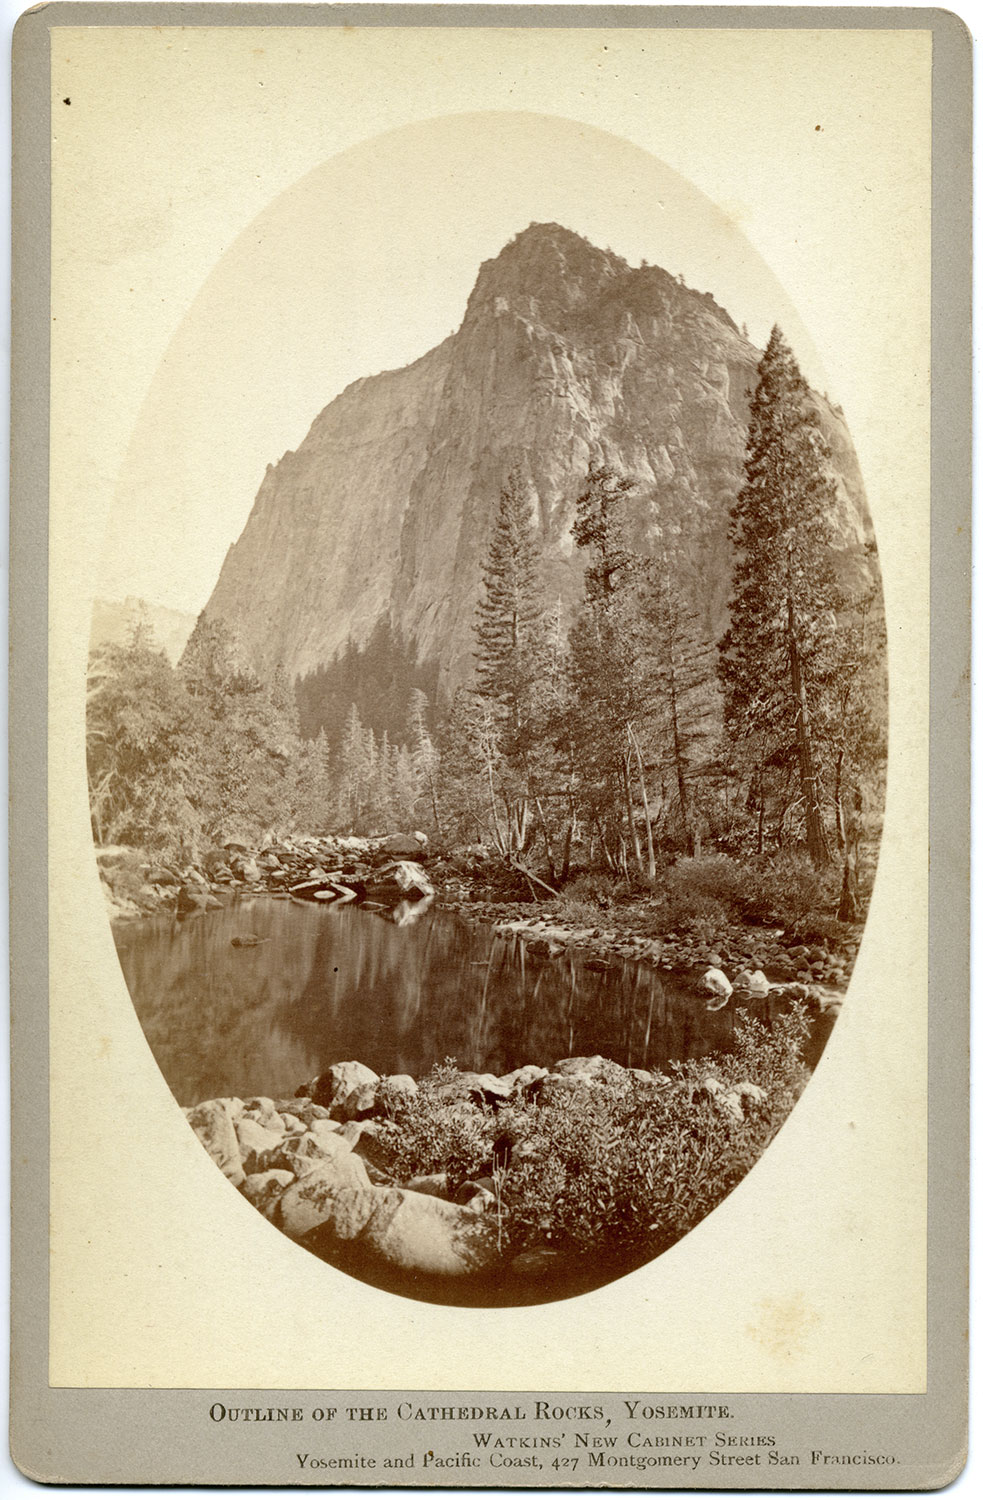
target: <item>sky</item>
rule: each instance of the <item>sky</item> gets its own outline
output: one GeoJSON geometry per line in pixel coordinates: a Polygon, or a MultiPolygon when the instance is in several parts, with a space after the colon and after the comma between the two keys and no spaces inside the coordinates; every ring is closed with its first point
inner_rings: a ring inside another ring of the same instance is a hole
{"type": "Polygon", "coordinates": [[[465,30],[176,30],[143,28],[65,29],[53,49],[55,341],[74,377],[61,394],[66,478],[84,504],[94,558],[91,592],[113,599],[132,593],[189,612],[205,604],[228,546],[241,532],[266,465],[299,444],[317,412],[351,380],[415,359],[458,326],[479,266],[531,221],[557,220],[636,264],[644,257],[712,293],[760,344],[779,320],[811,379],[844,403],[865,470],[864,413],[850,408],[863,364],[850,358],[871,327],[871,301],[910,300],[898,214],[918,215],[925,141],[910,116],[913,80],[928,80],[923,38],[904,33],[836,33],[485,30],[479,39],[465,30]]]}

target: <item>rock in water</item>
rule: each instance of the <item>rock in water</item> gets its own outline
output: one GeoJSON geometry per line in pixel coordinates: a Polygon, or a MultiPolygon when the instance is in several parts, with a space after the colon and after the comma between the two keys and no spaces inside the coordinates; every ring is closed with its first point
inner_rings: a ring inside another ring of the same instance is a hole
{"type": "Polygon", "coordinates": [[[373,874],[365,883],[366,896],[374,900],[395,903],[405,901],[420,901],[435,896],[435,889],[428,875],[418,863],[406,859],[385,866],[373,874]]]}
{"type": "Polygon", "coordinates": [[[379,853],[394,858],[419,858],[423,847],[426,842],[426,838],[418,839],[417,835],[395,834],[383,840],[379,847],[379,853]]]}
{"type": "Polygon", "coordinates": [[[722,1008],[727,1003],[733,992],[733,988],[727,977],[720,968],[710,967],[703,976],[702,987],[710,991],[712,999],[707,1002],[707,1011],[714,1011],[722,1008]]]}

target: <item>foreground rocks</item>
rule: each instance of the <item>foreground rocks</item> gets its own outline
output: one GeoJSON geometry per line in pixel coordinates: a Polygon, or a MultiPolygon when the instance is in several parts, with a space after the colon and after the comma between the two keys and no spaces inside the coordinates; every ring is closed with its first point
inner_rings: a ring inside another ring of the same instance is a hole
{"type": "MultiPolygon", "coordinates": [[[[392,1154],[384,1142],[384,1126],[419,1086],[407,1074],[382,1077],[356,1060],[336,1063],[289,1098],[211,1099],[184,1111],[190,1125],[222,1173],[272,1225],[316,1255],[372,1281],[408,1292],[496,1280],[499,1286],[561,1275],[571,1259],[545,1243],[510,1252],[502,1231],[496,1175],[522,1154],[522,1142],[496,1141],[486,1174],[456,1184],[447,1170],[397,1181],[391,1171],[392,1154]]],[[[528,1065],[503,1076],[458,1071],[437,1087],[437,1098],[499,1107],[508,1102],[565,1107],[580,1093],[636,1081],[658,1088],[668,1082],[660,1074],[622,1067],[599,1056],[562,1058],[550,1068],[528,1065]]],[[[767,1097],[763,1089],[748,1081],[724,1086],[710,1066],[691,1096],[709,1106],[731,1130],[739,1129],[767,1097]]]]}

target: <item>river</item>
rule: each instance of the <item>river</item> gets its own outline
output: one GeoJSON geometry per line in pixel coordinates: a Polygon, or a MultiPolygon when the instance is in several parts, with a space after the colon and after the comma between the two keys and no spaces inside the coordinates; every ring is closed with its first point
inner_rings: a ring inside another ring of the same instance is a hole
{"type": "MultiPolygon", "coordinates": [[[[257,896],[240,900],[226,909],[181,921],[169,915],[115,926],[114,935],[123,972],[148,1042],[167,1083],[182,1107],[220,1095],[287,1097],[334,1062],[355,1058],[381,1074],[406,1073],[418,1078],[449,1057],[460,1067],[501,1074],[527,1063],[547,1065],[565,1056],[599,1054],[628,1066],[654,1069],[729,1047],[735,1023],[735,1000],[718,1012],[707,1012],[705,995],[683,978],[640,965],[614,962],[603,972],[593,972],[577,951],[553,958],[531,956],[517,939],[497,937],[487,925],[435,908],[411,926],[398,927],[382,913],[353,905],[327,907],[257,896]],[[234,946],[231,939],[252,934],[262,939],[258,946],[234,946]]],[[[816,1018],[806,1060],[814,1067],[832,1022],[816,1018]]],[[[767,1022],[782,1003],[773,998],[740,1002],[767,1022]]]]}

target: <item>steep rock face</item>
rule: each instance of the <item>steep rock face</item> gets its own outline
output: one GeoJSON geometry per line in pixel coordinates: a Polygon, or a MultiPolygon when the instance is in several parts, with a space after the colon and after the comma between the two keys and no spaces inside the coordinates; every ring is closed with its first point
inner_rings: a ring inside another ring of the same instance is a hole
{"type": "MultiPolygon", "coordinates": [[[[576,500],[591,458],[610,463],[636,481],[630,505],[636,544],[653,548],[665,528],[683,537],[688,589],[711,634],[723,627],[730,574],[729,508],[741,484],[748,404],[760,355],[711,295],[690,290],[658,267],[635,268],[557,225],[533,225],[481,268],[459,331],[412,365],[357,382],[319,414],[302,446],[268,470],[241,538],[230,550],[208,608],[229,622],[257,666],[268,671],[280,660],[295,675],[328,661],[349,637],[362,643],[383,613],[426,655],[441,660],[441,686],[448,691],[471,673],[473,646],[472,624],[486,542],[504,480],[515,466],[525,475],[544,543],[552,591],[569,605],[576,596],[583,564],[570,538],[576,500]]],[[[857,460],[840,413],[814,397],[839,472],[836,530],[843,576],[855,586],[863,580],[869,527],[857,460]]]]}

